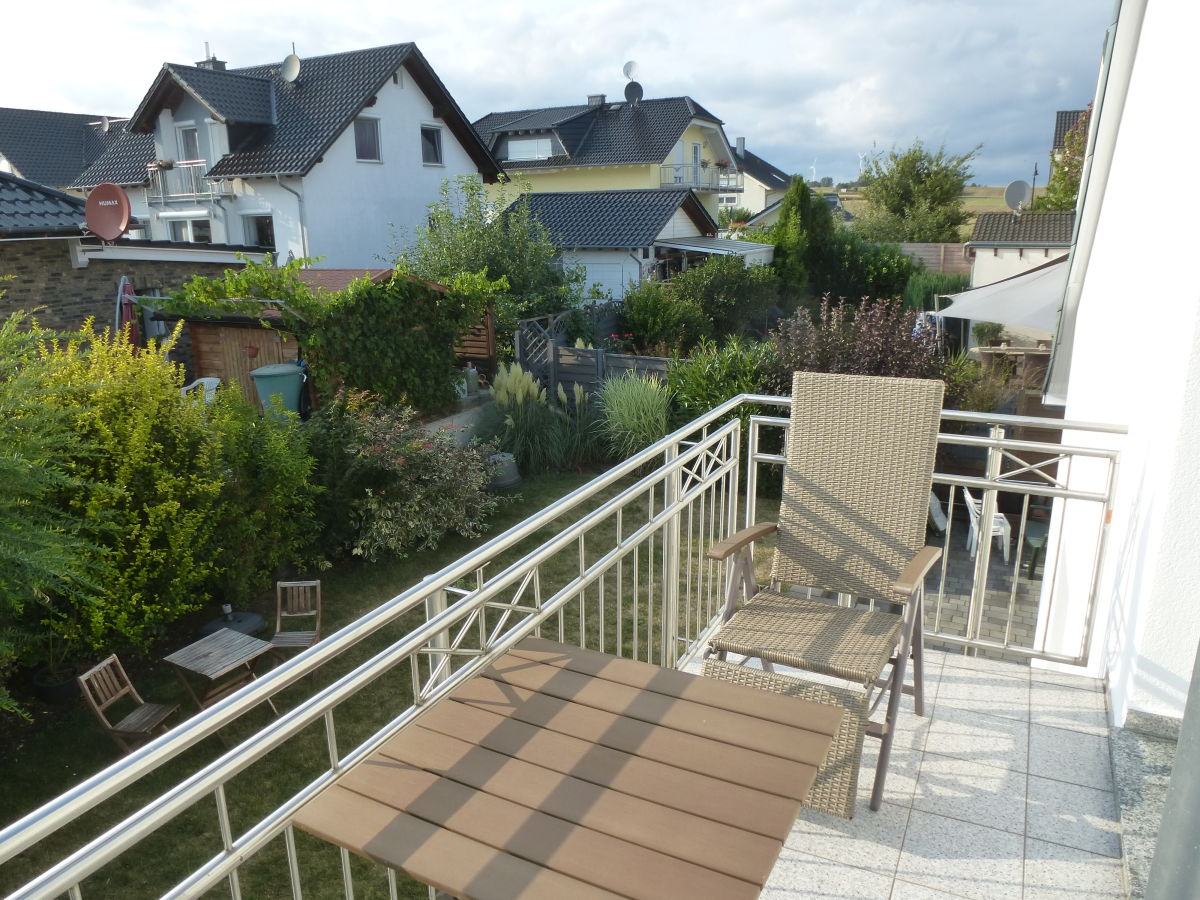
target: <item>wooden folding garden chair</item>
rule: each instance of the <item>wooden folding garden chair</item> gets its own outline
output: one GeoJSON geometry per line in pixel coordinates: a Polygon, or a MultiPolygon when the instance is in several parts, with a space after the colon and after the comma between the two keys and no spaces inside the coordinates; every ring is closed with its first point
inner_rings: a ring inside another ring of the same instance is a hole
{"type": "Polygon", "coordinates": [[[709,646],[705,674],[844,706],[847,712],[841,734],[810,798],[810,805],[848,817],[853,814],[863,731],[882,740],[870,808],[879,809],[903,691],[913,693],[917,715],[924,715],[922,645],[923,582],[942,550],[924,544],[943,388],[941,381],[806,373],[796,373],[779,522],[752,526],[711,548],[710,558],[731,561],[723,625],[709,646]],[[750,555],[752,542],[778,532],[769,586],[758,588],[750,555]],[[774,663],[846,681],[850,689],[775,673],[774,663]],[[762,661],[764,672],[732,664],[726,658],[731,652],[762,661]],[[888,706],[882,722],[867,721],[886,697],[888,706]],[[907,659],[913,658],[913,685],[905,686],[907,659]],[[737,609],[744,588],[747,601],[737,609]]]}
{"type": "Polygon", "coordinates": [[[113,654],[77,678],[84,697],[93,713],[120,749],[128,754],[136,745],[148,741],[156,729],[165,728],[164,721],[179,708],[179,704],[159,704],[144,701],[130,682],[118,657],[113,654]],[[134,707],[115,724],[109,720],[108,709],[127,696],[134,707]]]}

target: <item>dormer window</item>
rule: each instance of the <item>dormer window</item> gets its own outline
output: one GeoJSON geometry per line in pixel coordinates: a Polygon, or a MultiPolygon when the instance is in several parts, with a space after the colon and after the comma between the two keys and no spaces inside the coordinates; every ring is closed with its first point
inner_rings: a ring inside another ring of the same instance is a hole
{"type": "Polygon", "coordinates": [[[381,161],[379,129],[379,119],[371,117],[358,117],[354,123],[354,130],[356,157],[359,161],[381,161]]]}
{"type": "Polygon", "coordinates": [[[507,142],[507,160],[533,160],[548,159],[552,154],[552,139],[548,136],[545,137],[535,137],[509,138],[507,142]]]}

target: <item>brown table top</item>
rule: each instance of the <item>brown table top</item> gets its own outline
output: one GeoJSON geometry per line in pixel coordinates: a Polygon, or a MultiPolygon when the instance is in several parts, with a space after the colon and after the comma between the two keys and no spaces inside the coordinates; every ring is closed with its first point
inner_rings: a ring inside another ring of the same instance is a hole
{"type": "Polygon", "coordinates": [[[461,687],[299,810],[293,822],[299,828],[467,900],[509,900],[513,898],[753,898],[759,894],[841,721],[838,709],[530,637],[461,687]]]}
{"type": "Polygon", "coordinates": [[[269,642],[228,629],[223,628],[165,657],[166,661],[180,668],[193,672],[211,680],[216,680],[231,671],[253,660],[272,648],[269,642]]]}

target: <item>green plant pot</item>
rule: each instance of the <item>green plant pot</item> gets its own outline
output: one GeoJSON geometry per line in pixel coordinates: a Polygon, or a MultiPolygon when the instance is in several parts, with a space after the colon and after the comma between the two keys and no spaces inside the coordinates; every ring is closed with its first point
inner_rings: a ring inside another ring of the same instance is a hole
{"type": "Polygon", "coordinates": [[[78,697],[80,692],[74,669],[55,671],[43,668],[35,671],[32,677],[32,682],[35,695],[44,702],[58,704],[69,702],[78,697]]]}

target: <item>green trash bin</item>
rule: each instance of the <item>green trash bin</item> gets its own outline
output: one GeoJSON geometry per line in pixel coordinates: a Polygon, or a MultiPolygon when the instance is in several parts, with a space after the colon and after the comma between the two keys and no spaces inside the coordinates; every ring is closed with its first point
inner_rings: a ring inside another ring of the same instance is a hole
{"type": "Polygon", "coordinates": [[[251,371],[250,375],[254,380],[257,393],[265,411],[270,409],[270,398],[274,395],[280,395],[283,408],[288,411],[299,413],[299,404],[304,375],[302,367],[291,362],[264,366],[251,371]]]}

